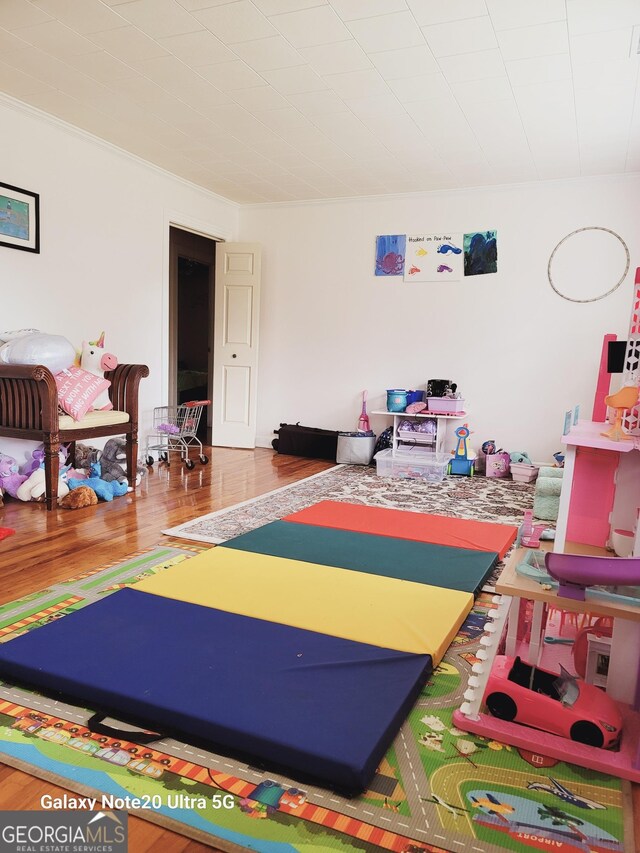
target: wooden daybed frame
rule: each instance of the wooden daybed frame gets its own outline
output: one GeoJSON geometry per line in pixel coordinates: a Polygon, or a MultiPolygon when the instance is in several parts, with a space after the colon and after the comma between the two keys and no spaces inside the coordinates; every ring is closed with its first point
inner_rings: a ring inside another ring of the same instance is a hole
{"type": "Polygon", "coordinates": [[[126,460],[130,485],[135,488],[135,476],[138,452],[138,393],[140,380],[150,374],[146,365],[120,364],[112,371],[105,372],[105,378],[111,382],[108,392],[115,411],[127,413],[129,417],[127,422],[87,427],[81,425],[75,428],[60,429],[57,388],[53,375],[49,369],[41,365],[0,365],[0,437],[34,440],[44,443],[45,462],[46,510],[52,510],[57,505],[59,468],[59,451],[62,444],[69,445],[70,459],[74,459],[76,441],[123,434],[126,438],[126,460]]]}

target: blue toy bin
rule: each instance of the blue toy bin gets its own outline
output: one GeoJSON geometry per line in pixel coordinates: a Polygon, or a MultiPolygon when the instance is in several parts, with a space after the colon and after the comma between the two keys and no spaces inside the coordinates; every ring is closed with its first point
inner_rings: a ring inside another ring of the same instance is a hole
{"type": "Polygon", "coordinates": [[[390,412],[404,412],[407,405],[407,391],[399,389],[387,390],[387,410],[390,412]]]}
{"type": "Polygon", "coordinates": [[[407,405],[417,402],[424,402],[424,391],[420,391],[408,390],[406,399],[407,405]]]}

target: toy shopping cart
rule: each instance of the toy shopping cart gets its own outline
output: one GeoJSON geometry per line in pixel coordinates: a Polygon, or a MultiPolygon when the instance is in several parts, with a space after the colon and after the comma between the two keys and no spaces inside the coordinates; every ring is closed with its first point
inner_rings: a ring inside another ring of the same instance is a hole
{"type": "Polygon", "coordinates": [[[203,452],[203,445],[196,435],[203,409],[210,404],[210,400],[189,402],[176,406],[168,406],[153,408],[153,432],[147,437],[146,460],[147,465],[152,466],[155,460],[151,453],[156,451],[159,460],[169,464],[169,451],[180,451],[181,459],[189,470],[195,467],[195,462],[189,458],[189,448],[196,445],[199,449],[199,460],[204,465],[208,463],[209,459],[203,452]]]}

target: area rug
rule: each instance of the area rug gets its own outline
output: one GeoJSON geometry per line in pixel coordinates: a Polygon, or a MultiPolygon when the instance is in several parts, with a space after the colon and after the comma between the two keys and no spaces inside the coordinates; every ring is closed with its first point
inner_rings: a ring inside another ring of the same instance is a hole
{"type": "MultiPolygon", "coordinates": [[[[460,731],[452,725],[452,712],[460,705],[488,613],[496,605],[491,595],[482,594],[436,672],[425,686],[366,793],[351,800],[215,753],[170,740],[141,747],[129,742],[91,734],[85,725],[91,712],[0,682],[0,761],[96,801],[86,808],[124,807],[149,820],[223,850],[249,849],[261,853],[307,853],[392,850],[398,853],[450,853],[461,851],[488,853],[549,849],[619,853],[636,849],[624,822],[630,823],[629,785],[614,778],[557,762],[460,731]]],[[[165,544],[0,607],[0,639],[5,642],[126,585],[188,559],[203,547],[169,541],[165,544]]]]}
{"type": "Polygon", "coordinates": [[[374,468],[354,465],[340,465],[319,474],[251,500],[205,515],[164,531],[169,536],[212,544],[223,542],[323,500],[329,500],[394,508],[434,514],[520,525],[524,511],[533,507],[534,484],[520,483],[505,479],[480,477],[446,477],[442,482],[432,483],[416,480],[378,477],[374,468]]]}

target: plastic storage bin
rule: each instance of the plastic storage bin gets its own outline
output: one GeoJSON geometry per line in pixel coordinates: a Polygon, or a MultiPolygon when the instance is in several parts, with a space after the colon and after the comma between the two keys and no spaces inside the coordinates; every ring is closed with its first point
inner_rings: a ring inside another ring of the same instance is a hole
{"type": "Polygon", "coordinates": [[[387,411],[395,413],[405,411],[407,404],[407,391],[402,389],[391,389],[387,391],[387,411]]]}
{"type": "Polygon", "coordinates": [[[511,474],[514,481],[529,483],[534,481],[537,479],[539,468],[536,466],[523,463],[511,463],[510,468],[511,474]]]}
{"type": "Polygon", "coordinates": [[[433,452],[417,447],[398,448],[395,454],[389,449],[379,451],[375,456],[378,476],[405,479],[414,479],[432,482],[444,481],[450,456],[433,452]]]}
{"type": "Polygon", "coordinates": [[[429,412],[446,414],[453,413],[463,413],[465,410],[465,401],[462,399],[455,399],[444,397],[428,397],[427,399],[429,412]]]}

